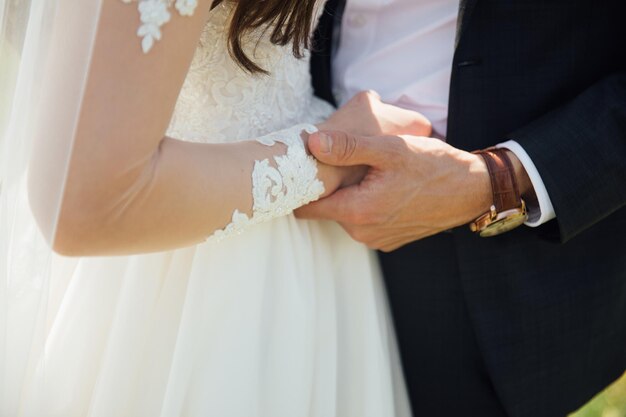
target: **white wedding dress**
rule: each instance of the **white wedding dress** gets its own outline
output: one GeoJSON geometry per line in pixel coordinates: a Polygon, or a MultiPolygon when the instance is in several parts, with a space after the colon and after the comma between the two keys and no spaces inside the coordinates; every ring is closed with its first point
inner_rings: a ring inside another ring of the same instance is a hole
{"type": "MultiPolygon", "coordinates": [[[[110,417],[402,417],[410,415],[381,277],[374,254],[353,240],[336,224],[296,220],[292,214],[250,227],[241,234],[174,251],[129,257],[69,259],[56,258],[45,352],[19,391],[22,416],[110,417]]],[[[227,2],[212,10],[178,101],[168,135],[188,141],[215,142],[249,139],[301,123],[316,123],[330,114],[332,108],[312,95],[307,59],[295,59],[289,47],[274,46],[264,35],[255,50],[254,60],[271,74],[250,76],[240,69],[227,53],[226,32],[231,9],[227,2]]]]}

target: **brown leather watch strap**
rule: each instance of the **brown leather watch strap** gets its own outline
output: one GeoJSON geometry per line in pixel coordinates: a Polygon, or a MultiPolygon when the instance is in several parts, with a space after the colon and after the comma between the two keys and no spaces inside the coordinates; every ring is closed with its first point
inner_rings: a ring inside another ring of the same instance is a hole
{"type": "Polygon", "coordinates": [[[490,175],[493,197],[493,203],[497,212],[500,213],[507,210],[520,207],[522,202],[512,162],[506,153],[506,149],[498,148],[489,148],[483,150],[475,151],[474,153],[481,155],[485,161],[490,175]]]}

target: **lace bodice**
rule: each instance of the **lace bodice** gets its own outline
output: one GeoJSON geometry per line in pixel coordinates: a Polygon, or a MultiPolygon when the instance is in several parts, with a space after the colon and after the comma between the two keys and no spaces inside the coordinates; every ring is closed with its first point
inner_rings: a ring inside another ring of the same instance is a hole
{"type": "Polygon", "coordinates": [[[313,96],[309,72],[309,56],[302,59],[294,57],[290,46],[281,47],[270,43],[268,31],[250,34],[244,47],[261,67],[269,71],[269,75],[258,74],[252,75],[241,69],[228,53],[227,30],[231,16],[232,5],[225,1],[211,11],[209,19],[205,27],[185,82],[178,99],[168,133],[172,137],[193,142],[222,142],[248,139],[301,123],[316,123],[327,117],[332,111],[332,106],[313,96]]]}

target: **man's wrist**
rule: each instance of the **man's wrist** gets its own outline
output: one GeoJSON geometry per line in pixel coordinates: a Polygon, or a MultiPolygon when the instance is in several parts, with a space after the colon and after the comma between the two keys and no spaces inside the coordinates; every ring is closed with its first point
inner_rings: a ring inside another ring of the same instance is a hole
{"type": "Polygon", "coordinates": [[[526,197],[529,218],[525,225],[532,227],[536,227],[556,217],[555,212],[545,185],[538,171],[530,157],[519,143],[513,140],[509,140],[499,144],[495,147],[504,148],[512,152],[517,158],[523,166],[532,184],[532,191],[528,191],[526,197]]]}
{"type": "MultiPolygon", "coordinates": [[[[493,197],[489,175],[486,163],[482,157],[476,155],[477,157],[473,165],[472,172],[475,172],[479,179],[477,189],[477,198],[478,206],[483,208],[482,212],[486,212],[493,203],[493,197]]],[[[530,178],[521,162],[514,152],[506,148],[506,153],[512,164],[515,177],[519,190],[520,196],[524,199],[526,203],[535,202],[537,198],[530,178]]]]}
{"type": "Polygon", "coordinates": [[[474,185],[472,188],[473,204],[472,203],[469,212],[469,217],[466,223],[472,221],[489,210],[489,209],[493,203],[493,196],[489,171],[485,161],[481,156],[475,154],[471,154],[472,160],[470,167],[470,175],[473,179],[474,185]]]}
{"type": "Polygon", "coordinates": [[[482,150],[478,150],[471,153],[480,156],[484,161],[487,168],[491,191],[491,204],[488,209],[470,223],[470,229],[484,237],[495,236],[513,229],[524,223],[528,218],[524,200],[522,196],[522,191],[527,191],[532,188],[531,183],[524,171],[523,165],[519,161],[513,162],[510,157],[507,149],[490,148],[482,150]]]}
{"type": "Polygon", "coordinates": [[[513,166],[515,175],[521,196],[527,204],[534,206],[536,205],[537,199],[531,180],[523,165],[519,159],[516,154],[508,149],[506,149],[506,153],[510,160],[513,166]]]}

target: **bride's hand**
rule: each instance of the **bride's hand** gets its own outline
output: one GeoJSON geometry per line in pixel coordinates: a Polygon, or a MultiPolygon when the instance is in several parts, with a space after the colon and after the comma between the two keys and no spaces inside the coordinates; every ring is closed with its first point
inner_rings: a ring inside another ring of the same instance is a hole
{"type": "Polygon", "coordinates": [[[318,178],[324,183],[325,191],[322,195],[321,198],[331,195],[339,189],[360,183],[365,176],[369,168],[370,167],[364,166],[338,167],[324,164],[318,161],[318,178]]]}
{"type": "Polygon", "coordinates": [[[429,120],[420,113],[381,102],[379,95],[372,91],[364,91],[359,93],[338,110],[326,121],[318,125],[319,130],[337,130],[363,136],[411,135],[431,137],[432,126],[429,120]]]}

